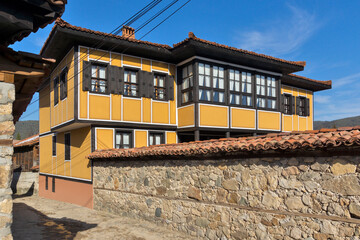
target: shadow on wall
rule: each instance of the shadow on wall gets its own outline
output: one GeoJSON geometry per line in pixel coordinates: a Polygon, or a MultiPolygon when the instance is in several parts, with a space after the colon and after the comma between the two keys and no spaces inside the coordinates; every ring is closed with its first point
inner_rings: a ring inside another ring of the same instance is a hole
{"type": "Polygon", "coordinates": [[[13,223],[11,227],[12,234],[14,239],[74,239],[77,233],[83,231],[94,228],[98,225],[96,224],[90,224],[76,220],[68,218],[51,218],[39,211],[23,203],[14,203],[13,208],[13,223]]]}

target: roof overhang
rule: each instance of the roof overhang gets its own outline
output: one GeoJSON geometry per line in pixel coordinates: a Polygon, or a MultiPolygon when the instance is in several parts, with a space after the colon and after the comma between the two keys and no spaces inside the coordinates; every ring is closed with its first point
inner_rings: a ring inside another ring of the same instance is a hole
{"type": "Polygon", "coordinates": [[[281,80],[282,84],[288,85],[305,89],[313,91],[320,91],[330,89],[332,88],[331,81],[321,81],[309,79],[300,76],[292,75],[284,75],[281,80]]]}

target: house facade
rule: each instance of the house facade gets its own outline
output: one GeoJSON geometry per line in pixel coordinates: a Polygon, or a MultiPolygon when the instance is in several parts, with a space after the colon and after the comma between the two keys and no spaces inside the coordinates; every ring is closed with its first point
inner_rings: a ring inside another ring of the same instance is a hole
{"type": "Polygon", "coordinates": [[[87,157],[90,153],[98,149],[121,148],[130,148],[211,139],[293,131],[313,130],[313,102],[314,92],[331,88],[331,81],[321,81],[310,79],[292,74],[304,70],[305,62],[288,61],[203,40],[190,33],[188,38],[172,47],[136,39],[132,28],[124,26],[122,37],[74,26],[58,18],[41,52],[42,56],[57,59],[57,65],[53,68],[49,80],[39,89],[40,125],[40,162],[39,195],[45,197],[70,202],[84,206],[93,207],[92,166],[87,157]]]}

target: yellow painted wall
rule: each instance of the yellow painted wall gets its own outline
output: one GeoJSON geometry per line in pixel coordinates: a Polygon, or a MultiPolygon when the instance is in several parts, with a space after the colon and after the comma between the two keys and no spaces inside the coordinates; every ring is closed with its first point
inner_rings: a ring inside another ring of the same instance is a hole
{"type": "Polygon", "coordinates": [[[40,146],[39,150],[40,164],[40,172],[43,173],[47,173],[52,174],[52,134],[51,134],[44,136],[40,137],[39,142],[40,146]]]}
{"type": "Polygon", "coordinates": [[[203,105],[199,105],[200,122],[200,126],[209,126],[224,127],[228,127],[228,107],[217,106],[203,105]]]}
{"type": "Polygon", "coordinates": [[[83,76],[82,72],[83,68],[83,61],[87,61],[88,59],[88,49],[86,48],[80,48],[80,55],[79,59],[80,71],[78,76],[79,78],[79,86],[78,88],[80,93],[79,96],[80,100],[79,105],[79,117],[82,118],[87,118],[87,103],[88,105],[87,98],[88,92],[82,90],[83,88],[83,76]]]}
{"type": "Polygon", "coordinates": [[[152,105],[152,121],[153,123],[168,124],[169,122],[169,103],[165,102],[154,102],[153,100],[152,105]]]}
{"type": "Polygon", "coordinates": [[[135,132],[135,147],[142,147],[147,146],[147,137],[148,139],[147,131],[137,130],[135,132]]]}
{"type": "Polygon", "coordinates": [[[162,62],[152,61],[152,69],[154,70],[158,70],[168,72],[169,66],[169,64],[162,62]]]}
{"type": "Polygon", "coordinates": [[[194,105],[188,105],[190,106],[183,107],[178,109],[178,126],[181,127],[188,126],[192,126],[195,124],[194,119],[195,118],[194,105]]]}
{"type": "Polygon", "coordinates": [[[109,128],[110,129],[96,129],[96,149],[112,149],[114,145],[113,143],[114,141],[114,134],[113,129],[109,128]]]}
{"type": "Polygon", "coordinates": [[[244,109],[231,108],[231,120],[232,126],[230,127],[239,128],[256,128],[256,111],[252,110],[244,109]]]}
{"type": "Polygon", "coordinates": [[[90,94],[89,97],[89,104],[90,102],[89,109],[89,116],[91,119],[95,119],[110,120],[110,98],[109,96],[105,96],[93,95],[90,94]]]}
{"type": "Polygon", "coordinates": [[[132,66],[141,67],[141,58],[137,57],[127,56],[123,55],[123,63],[124,65],[128,65],[132,66]]]}
{"type": "MultiPolygon", "coordinates": [[[[70,120],[74,119],[74,49],[71,49],[64,58],[60,62],[50,75],[50,101],[51,123],[51,127],[55,126],[70,120]],[[60,76],[61,71],[67,66],[68,67],[67,84],[67,90],[68,90],[66,99],[60,100],[60,84],[59,87],[59,100],[57,106],[54,106],[54,81],[53,81],[56,76],[60,76]]],[[[41,97],[47,97],[45,96],[38,96],[41,97]]],[[[39,125],[42,125],[41,121],[39,125]]]]}
{"type": "MultiPolygon", "coordinates": [[[[55,160],[56,170],[57,175],[65,176],[65,152],[64,137],[64,133],[62,132],[56,134],[57,141],[56,146],[56,156],[55,160]]],[[[40,147],[41,149],[41,146],[40,147]]]]}
{"type": "Polygon", "coordinates": [[[176,132],[166,132],[166,143],[169,144],[177,143],[177,137],[176,132]]]}
{"type": "MultiPolygon", "coordinates": [[[[89,160],[87,157],[91,152],[91,132],[90,127],[83,128],[77,129],[71,131],[71,160],[69,165],[71,168],[71,177],[86,179],[91,179],[91,165],[89,160]]],[[[65,168],[68,169],[68,167],[65,168]]]]}
{"type": "Polygon", "coordinates": [[[122,96],[120,95],[112,94],[111,99],[112,108],[111,106],[112,115],[111,118],[113,120],[121,120],[121,106],[122,96]]]}
{"type": "Polygon", "coordinates": [[[291,116],[283,115],[283,131],[292,131],[293,127],[292,124],[293,126],[293,119],[292,119],[293,117],[291,116]]]}
{"type": "Polygon", "coordinates": [[[258,111],[258,129],[276,130],[280,130],[280,113],[274,112],[270,112],[258,111]]]}
{"type": "Polygon", "coordinates": [[[307,98],[309,98],[310,110],[310,116],[307,117],[308,124],[307,127],[308,130],[313,130],[313,115],[314,117],[313,112],[314,114],[313,105],[313,92],[309,91],[307,91],[307,98]]]}
{"type": "Polygon", "coordinates": [[[143,100],[143,122],[145,122],[150,123],[151,121],[151,99],[147,98],[142,98],[143,100]]]}
{"type": "Polygon", "coordinates": [[[39,133],[41,134],[47,132],[49,132],[51,127],[50,108],[50,86],[47,86],[39,92],[39,123],[40,121],[39,128],[39,133]]]}
{"type": "Polygon", "coordinates": [[[299,129],[300,131],[304,131],[307,130],[307,117],[299,117],[299,129]]]}
{"type": "Polygon", "coordinates": [[[141,122],[141,99],[135,99],[137,98],[132,99],[128,98],[123,98],[123,120],[126,121],[141,122]]]}

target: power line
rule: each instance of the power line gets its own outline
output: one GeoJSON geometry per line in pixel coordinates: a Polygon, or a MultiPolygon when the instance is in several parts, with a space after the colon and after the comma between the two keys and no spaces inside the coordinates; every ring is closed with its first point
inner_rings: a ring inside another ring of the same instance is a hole
{"type": "MultiPolygon", "coordinates": [[[[186,2],[172,13],[162,21],[145,34],[138,40],[140,40],[142,39],[153,31],[177,12],[190,2],[192,0],[189,0],[186,2]]],[[[174,0],[174,1],[165,7],[156,14],[156,17],[152,17],[151,19],[153,20],[147,22],[144,26],[140,27],[142,28],[149,24],[150,22],[154,20],[162,14],[158,14],[159,12],[163,13],[165,11],[177,2],[178,2],[178,0],[174,0]]],[[[71,78],[69,79],[73,79],[76,76],[83,72],[84,68],[78,72],[71,78]]],[[[38,109],[24,116],[24,118],[29,116],[38,111],[40,110],[38,109]]],[[[107,54],[107,52],[106,52],[94,61],[96,62],[101,59],[101,58],[107,54]]],[[[116,44],[108,51],[110,51],[117,47],[117,46],[121,44],[116,44]]],[[[122,54],[131,47],[127,47],[127,48],[123,50],[120,54],[122,54]]],[[[139,29],[134,32],[134,33],[130,35],[127,39],[140,30],[142,29],[139,29]]],[[[39,101],[39,97],[37,100],[30,104],[28,105],[30,105],[38,101],[39,101]]],[[[74,89],[75,85],[74,87],[69,89],[68,91],[72,89],[74,89]]],[[[78,83],[74,83],[77,84],[78,86],[78,83]]]]}

